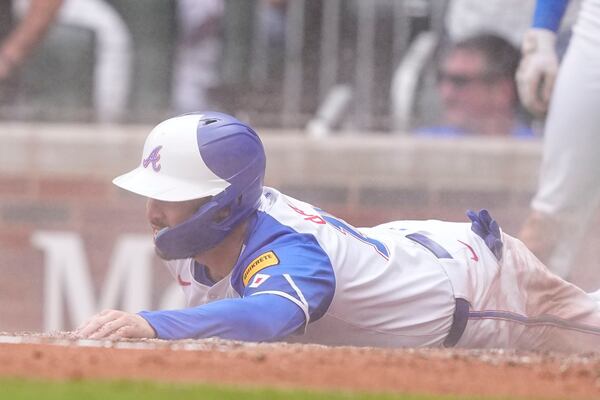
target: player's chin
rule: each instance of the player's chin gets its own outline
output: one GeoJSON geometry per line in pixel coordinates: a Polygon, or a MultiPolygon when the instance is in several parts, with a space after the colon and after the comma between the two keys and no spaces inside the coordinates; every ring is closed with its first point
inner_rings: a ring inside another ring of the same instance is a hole
{"type": "Polygon", "coordinates": [[[155,241],[160,232],[163,228],[152,225],[152,232],[153,238],[155,241]]]}
{"type": "Polygon", "coordinates": [[[156,245],[155,244],[154,249],[155,253],[160,259],[165,261],[169,261],[170,259],[164,256],[156,245]]]}

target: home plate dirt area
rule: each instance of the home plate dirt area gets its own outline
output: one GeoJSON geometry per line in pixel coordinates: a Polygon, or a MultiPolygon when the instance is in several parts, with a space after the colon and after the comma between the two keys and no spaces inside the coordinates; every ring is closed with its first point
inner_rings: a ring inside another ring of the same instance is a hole
{"type": "Polygon", "coordinates": [[[282,343],[260,344],[236,342],[212,339],[175,341],[150,340],[104,341],[78,340],[65,333],[50,335],[0,333],[0,377],[39,378],[65,380],[97,379],[140,380],[171,382],[186,382],[285,388],[295,388],[424,394],[471,395],[545,399],[600,399],[600,354],[581,354],[535,353],[495,350],[425,349],[389,349],[289,344],[282,343]]]}

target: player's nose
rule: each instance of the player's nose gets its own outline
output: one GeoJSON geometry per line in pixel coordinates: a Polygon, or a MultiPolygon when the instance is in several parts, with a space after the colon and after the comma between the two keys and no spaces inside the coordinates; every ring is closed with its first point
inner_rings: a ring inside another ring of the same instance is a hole
{"type": "Polygon", "coordinates": [[[164,225],[164,213],[161,201],[148,198],[146,204],[146,217],[149,222],[153,225],[159,227],[164,225]]]}

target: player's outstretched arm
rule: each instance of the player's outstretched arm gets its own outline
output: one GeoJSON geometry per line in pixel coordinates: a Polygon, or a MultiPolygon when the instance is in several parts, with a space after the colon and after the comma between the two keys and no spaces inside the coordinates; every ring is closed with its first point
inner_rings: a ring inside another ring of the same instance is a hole
{"type": "Polygon", "coordinates": [[[262,294],[240,298],[220,300],[196,307],[177,310],[144,311],[139,314],[150,323],[156,332],[156,338],[174,340],[178,339],[218,337],[224,339],[261,342],[279,340],[288,336],[302,327],[306,324],[305,314],[297,304],[281,296],[269,294],[262,294]]]}
{"type": "Polygon", "coordinates": [[[143,318],[136,314],[115,310],[104,310],[91,318],[79,327],[74,333],[77,337],[85,339],[109,339],[113,340],[127,338],[152,338],[156,337],[156,333],[150,324],[143,318]]]}
{"type": "Polygon", "coordinates": [[[295,304],[279,296],[269,295],[261,295],[240,299],[227,299],[196,307],[177,310],[155,311],[144,311],[136,314],[115,310],[105,310],[95,315],[74,331],[75,336],[84,339],[105,339],[114,340],[126,338],[150,338],[173,339],[217,337],[227,339],[251,341],[270,341],[280,339],[292,333],[305,324],[304,314],[295,304]]]}

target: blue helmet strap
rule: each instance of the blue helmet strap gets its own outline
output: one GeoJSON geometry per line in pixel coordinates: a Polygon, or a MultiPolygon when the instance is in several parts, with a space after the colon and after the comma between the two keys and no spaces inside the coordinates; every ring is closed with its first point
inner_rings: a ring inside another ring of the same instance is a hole
{"type": "Polygon", "coordinates": [[[214,247],[222,241],[232,229],[254,212],[258,206],[262,190],[258,193],[247,192],[243,194],[236,194],[231,186],[215,196],[207,203],[203,205],[187,220],[175,226],[161,230],[155,239],[156,251],[160,257],[166,260],[189,258],[214,247]],[[221,211],[228,208],[229,214],[224,218],[218,218],[221,211]]]}
{"type": "MultiPolygon", "coordinates": [[[[266,161],[263,145],[255,131],[249,126],[229,115],[215,112],[205,112],[196,114],[198,119],[195,127],[195,131],[200,160],[216,177],[229,183],[226,188],[214,196],[197,210],[189,219],[178,225],[161,230],[155,237],[156,252],[164,259],[180,259],[193,257],[218,245],[233,229],[256,211],[259,205],[262,192],[266,161]]],[[[198,197],[204,192],[199,191],[198,197]]]]}
{"type": "Polygon", "coordinates": [[[158,255],[162,258],[167,260],[187,258],[192,257],[201,252],[213,247],[225,237],[227,232],[222,230],[214,229],[214,221],[222,207],[213,199],[199,208],[197,212],[184,222],[175,226],[161,230],[155,238],[155,245],[158,255]]]}

